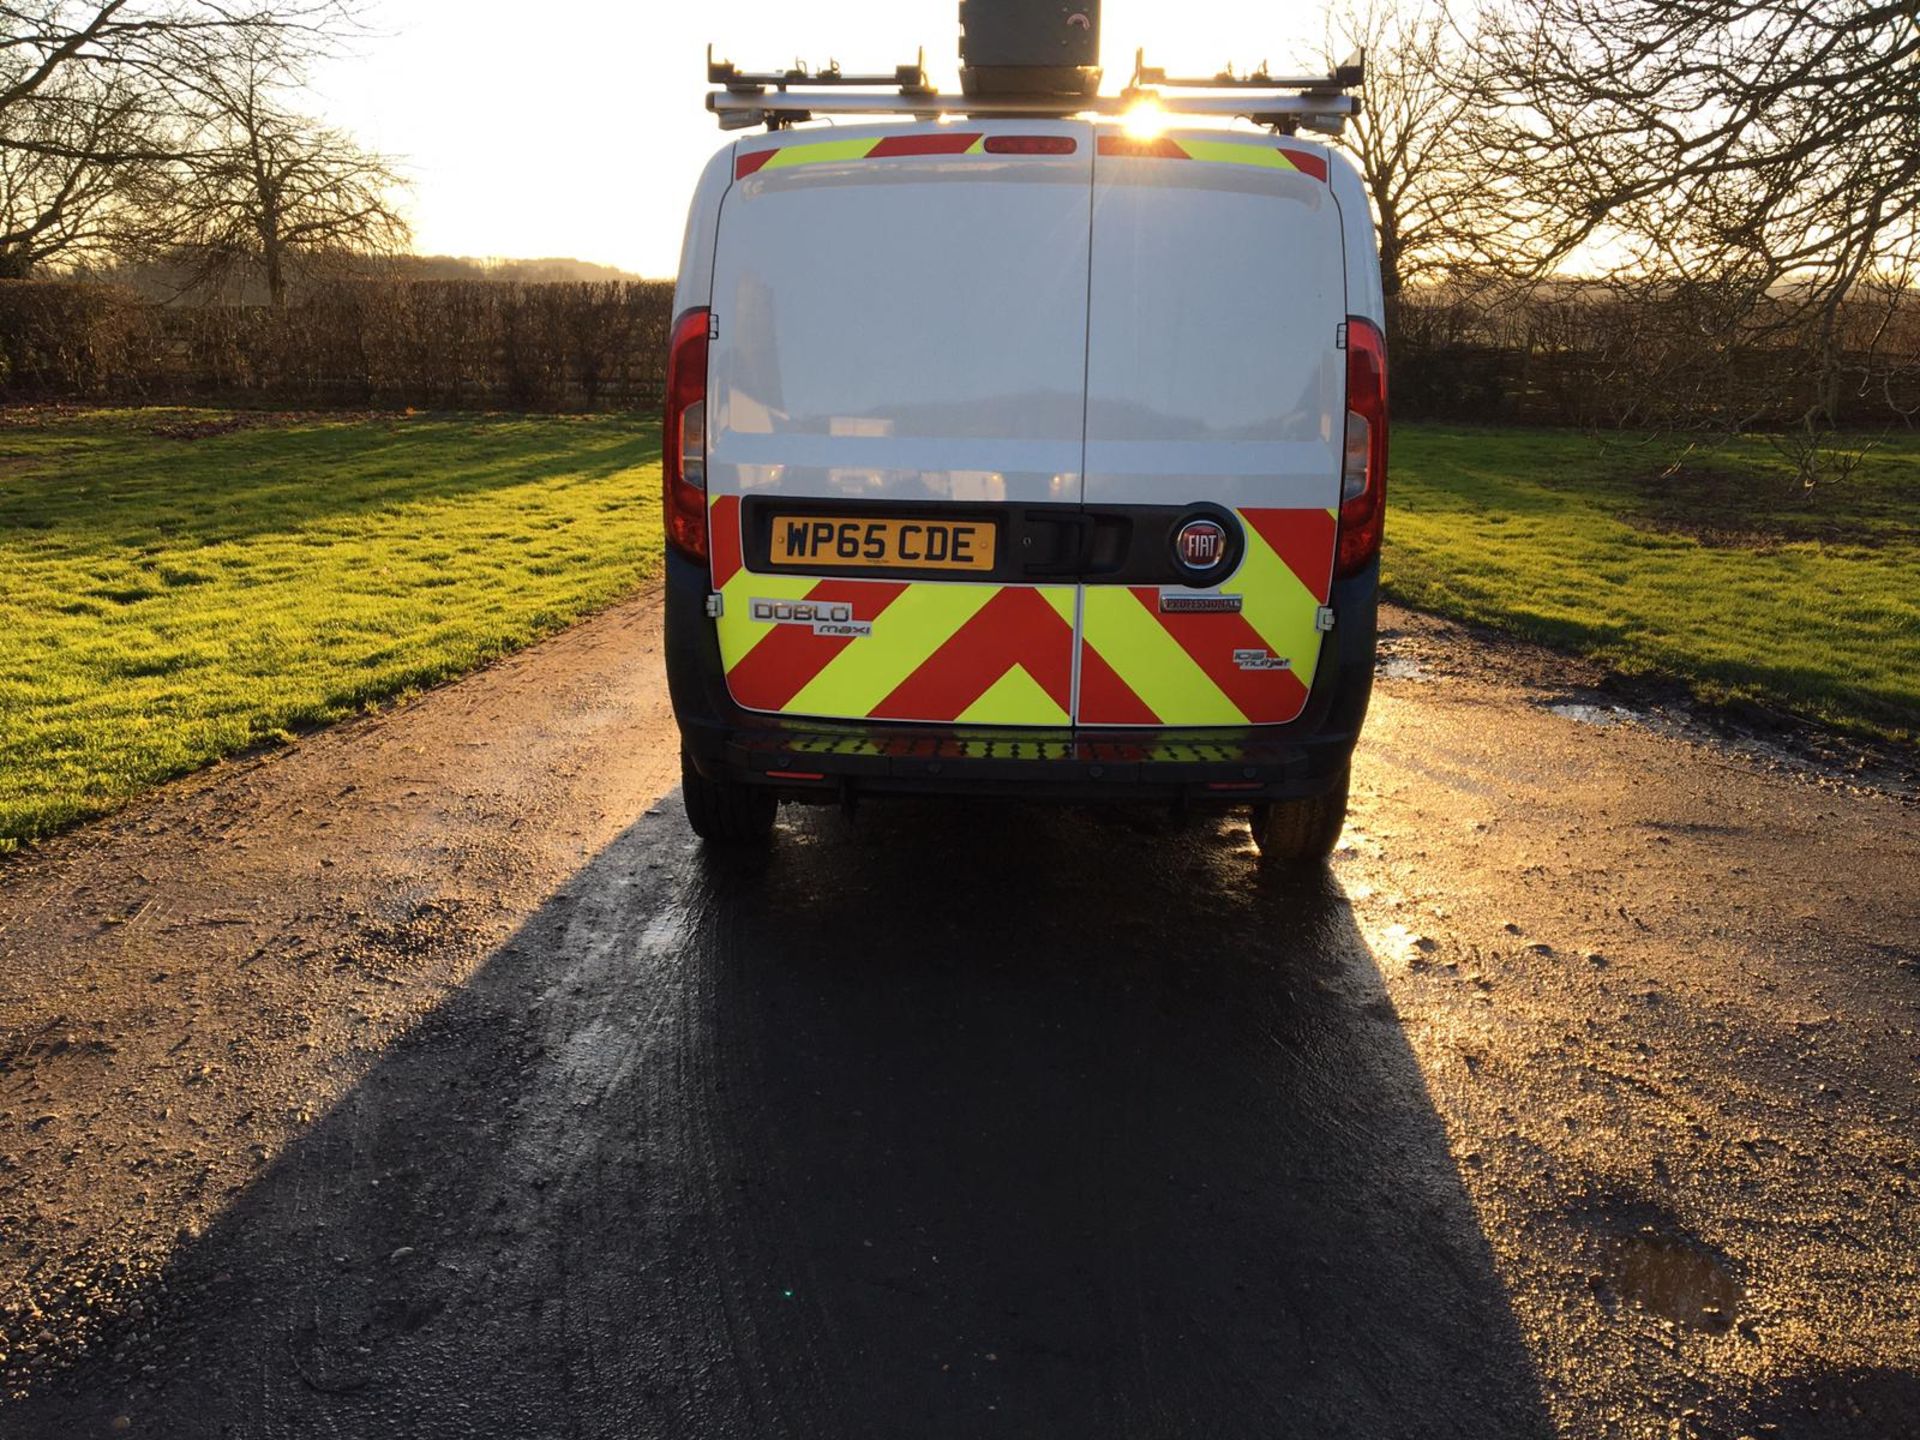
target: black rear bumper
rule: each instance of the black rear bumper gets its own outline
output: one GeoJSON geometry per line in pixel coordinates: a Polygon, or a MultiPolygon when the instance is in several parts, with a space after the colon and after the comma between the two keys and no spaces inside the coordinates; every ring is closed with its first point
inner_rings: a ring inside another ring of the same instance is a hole
{"type": "Polygon", "coordinates": [[[831,801],[852,795],[935,793],[1227,804],[1315,795],[1333,788],[1345,771],[1370,699],[1377,625],[1378,566],[1334,586],[1330,601],[1336,616],[1302,717],[1287,726],[1160,730],[1014,729],[786,719],[742,710],[728,696],[715,626],[704,611],[709,582],[705,567],[669,551],[666,574],[666,657],[670,692],[686,751],[697,770],[707,778],[774,786],[793,799],[831,801]]]}

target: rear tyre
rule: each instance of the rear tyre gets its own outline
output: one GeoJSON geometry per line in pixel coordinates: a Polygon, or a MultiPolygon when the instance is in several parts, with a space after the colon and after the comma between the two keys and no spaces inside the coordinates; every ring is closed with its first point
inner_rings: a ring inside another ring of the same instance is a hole
{"type": "Polygon", "coordinates": [[[733,848],[765,847],[771,840],[779,802],[773,789],[710,779],[700,774],[683,751],[682,758],[682,791],[684,808],[693,831],[711,845],[733,848]]]}
{"type": "Polygon", "coordinates": [[[1332,854],[1344,827],[1351,767],[1343,767],[1333,788],[1318,796],[1253,806],[1250,821],[1251,832],[1264,862],[1305,867],[1322,863],[1332,854]]]}

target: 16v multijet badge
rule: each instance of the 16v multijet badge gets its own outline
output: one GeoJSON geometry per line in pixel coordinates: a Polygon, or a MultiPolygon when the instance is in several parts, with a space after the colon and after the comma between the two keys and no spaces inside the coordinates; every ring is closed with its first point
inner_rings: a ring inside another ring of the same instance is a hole
{"type": "Polygon", "coordinates": [[[1275,655],[1266,649],[1254,648],[1238,648],[1233,651],[1233,660],[1236,667],[1243,671],[1261,672],[1268,671],[1283,671],[1291,669],[1291,658],[1275,655]]]}
{"type": "Polygon", "coordinates": [[[815,635],[837,638],[857,638],[872,635],[872,622],[855,619],[852,603],[839,601],[773,600],[755,598],[750,601],[750,615],[756,622],[808,626],[815,635]]]}

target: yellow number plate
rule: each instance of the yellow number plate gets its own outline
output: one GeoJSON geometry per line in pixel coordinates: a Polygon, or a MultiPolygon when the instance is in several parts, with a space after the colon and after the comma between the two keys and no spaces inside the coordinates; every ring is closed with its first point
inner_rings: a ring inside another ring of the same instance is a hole
{"type": "Polygon", "coordinates": [[[775,515],[772,522],[771,562],[778,566],[829,568],[903,568],[964,571],[990,571],[994,568],[997,532],[991,521],[926,519],[910,520],[775,515]]]}

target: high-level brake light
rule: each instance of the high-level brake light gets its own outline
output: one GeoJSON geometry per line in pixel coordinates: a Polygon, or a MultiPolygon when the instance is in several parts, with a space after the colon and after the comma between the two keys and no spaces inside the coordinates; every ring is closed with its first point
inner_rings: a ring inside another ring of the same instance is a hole
{"type": "Polygon", "coordinates": [[[1128,109],[1123,119],[1124,133],[1133,140],[1149,140],[1157,138],[1168,128],[1170,117],[1164,107],[1155,100],[1142,100],[1128,109]]]}
{"type": "Polygon", "coordinates": [[[981,147],[987,154],[1062,155],[1077,153],[1077,142],[1073,137],[1054,135],[993,135],[985,138],[981,147]]]}
{"type": "Polygon", "coordinates": [[[1363,570],[1379,553],[1383,535],[1389,430],[1387,368],[1384,338],[1379,328],[1367,319],[1350,317],[1347,324],[1347,412],[1335,575],[1342,578],[1363,570]]]}
{"type": "Polygon", "coordinates": [[[687,310],[674,324],[667,367],[663,449],[665,527],[668,541],[687,558],[704,561],[708,556],[706,468],[706,386],[710,313],[706,307],[687,310]]]}

